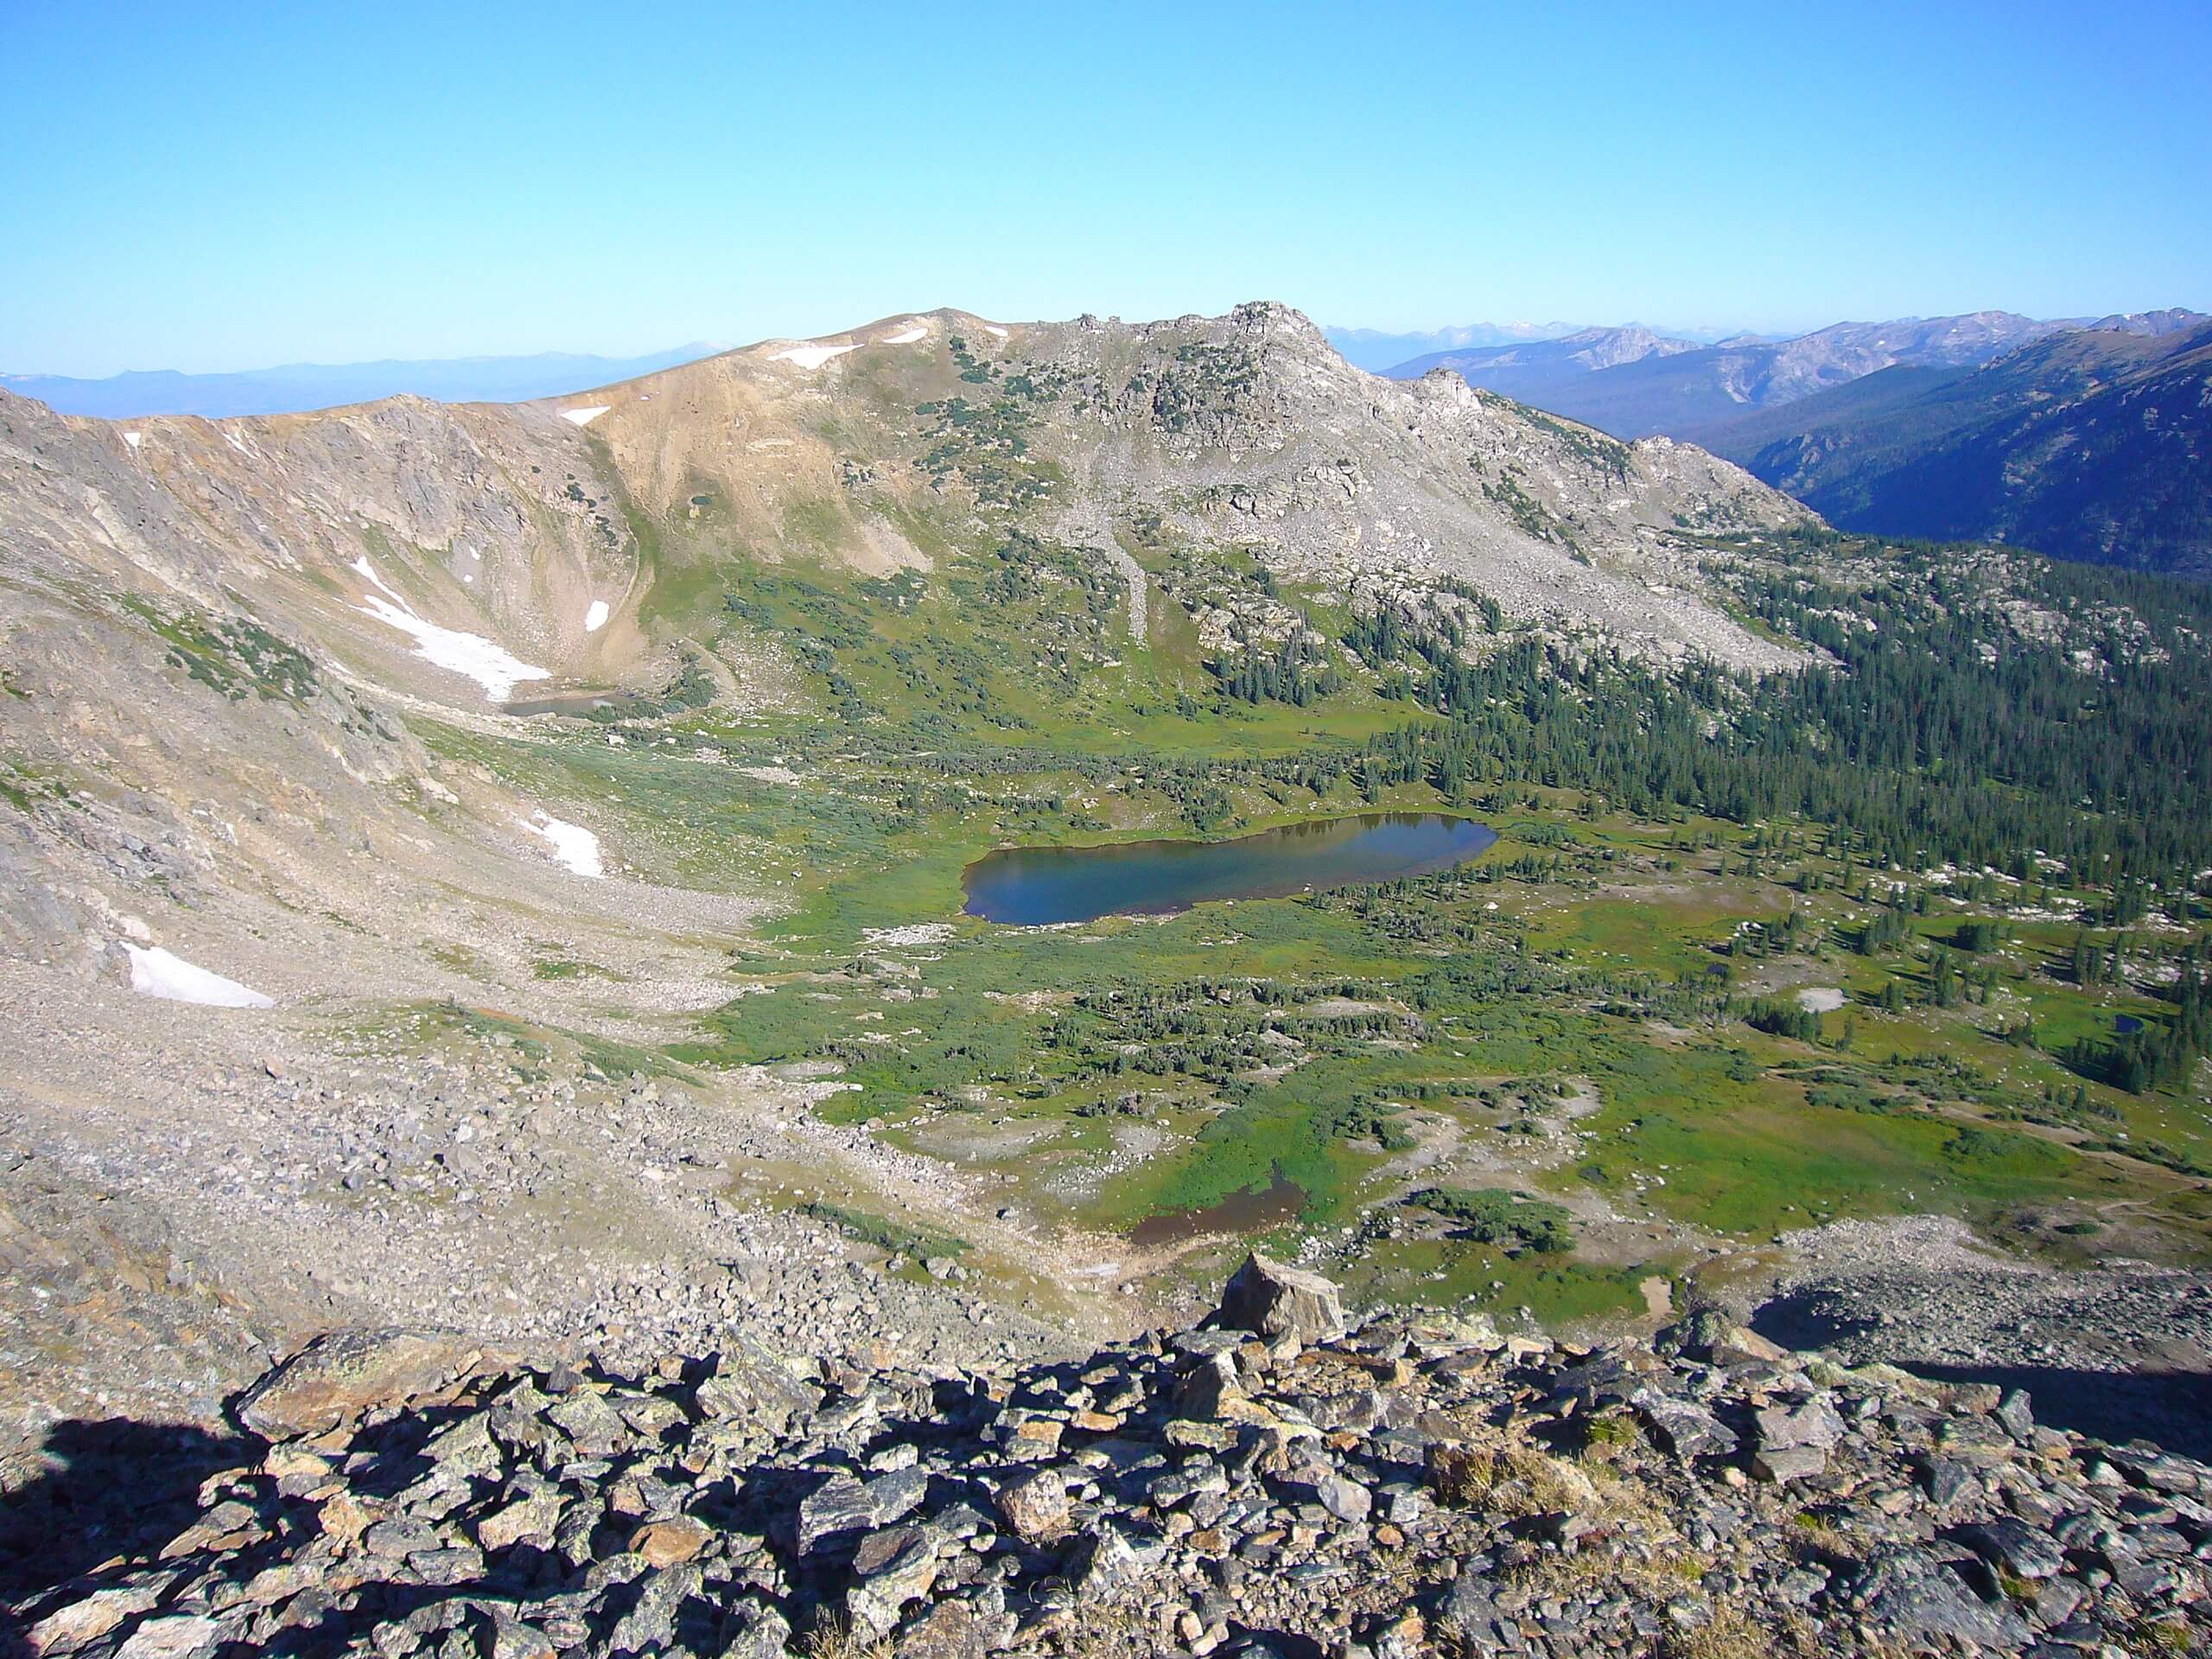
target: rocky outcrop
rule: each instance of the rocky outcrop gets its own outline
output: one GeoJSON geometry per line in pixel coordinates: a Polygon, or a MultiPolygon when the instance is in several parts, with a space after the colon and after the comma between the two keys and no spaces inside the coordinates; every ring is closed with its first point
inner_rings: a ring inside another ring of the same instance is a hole
{"type": "Polygon", "coordinates": [[[203,1483],[196,1516],[179,1532],[16,1605],[29,1652],[52,1659],[315,1650],[442,1656],[885,1654],[912,1659],[998,1654],[1559,1655],[2183,1652],[2206,1641],[2212,1469],[2143,1443],[2113,1448],[2037,1425],[2029,1399],[1782,1351],[1763,1358],[1747,1333],[1686,1329],[1662,1344],[1594,1348],[1497,1333],[1485,1321],[1390,1314],[1309,1344],[1285,1322],[1334,1305],[1334,1292],[1251,1262],[1212,1329],[1153,1337],[1072,1361],[953,1380],[817,1363],[802,1395],[732,1405],[718,1362],[672,1358],[646,1370],[510,1368],[475,1376],[444,1404],[373,1411],[346,1430],[268,1443],[203,1483]],[[1286,1326],[1270,1340],[1235,1326],[1255,1314],[1286,1326]]]}

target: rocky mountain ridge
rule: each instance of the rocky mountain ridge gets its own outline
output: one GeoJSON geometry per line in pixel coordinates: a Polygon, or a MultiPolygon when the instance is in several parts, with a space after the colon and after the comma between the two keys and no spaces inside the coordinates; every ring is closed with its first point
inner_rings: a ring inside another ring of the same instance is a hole
{"type": "Polygon", "coordinates": [[[719,1352],[635,1369],[508,1359],[435,1332],[340,1332],[308,1345],[238,1399],[232,1442],[124,1447],[87,1433],[73,1463],[11,1506],[5,1566],[24,1651],[41,1659],[207,1659],[250,1651],[418,1654],[959,1656],[1168,1654],[1415,1659],[1430,1655],[1859,1655],[2196,1651],[2206,1640],[2212,1468],[2145,1443],[2111,1447],[2039,1425],[2030,1396],[1788,1351],[1720,1319],[1688,1319],[1657,1342],[1589,1348],[1414,1312],[1349,1324],[1328,1281],[1252,1256],[1206,1325],[1007,1372],[785,1358],[732,1332],[719,1352]],[[35,1540],[96,1520],[115,1529],[103,1542],[54,1559],[35,1540]],[[135,1514],[99,1489],[118,1456],[133,1461],[135,1514]]]}

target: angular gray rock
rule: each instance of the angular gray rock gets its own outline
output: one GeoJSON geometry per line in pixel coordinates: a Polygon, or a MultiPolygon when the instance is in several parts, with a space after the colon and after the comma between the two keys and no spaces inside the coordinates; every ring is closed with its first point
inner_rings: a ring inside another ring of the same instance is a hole
{"type": "Polygon", "coordinates": [[[1321,1275],[1276,1262],[1254,1251],[1225,1285],[1215,1318],[1223,1327],[1252,1332],[1270,1340],[1290,1337],[1308,1344],[1333,1340],[1344,1333],[1345,1323],[1336,1286],[1321,1275]]]}

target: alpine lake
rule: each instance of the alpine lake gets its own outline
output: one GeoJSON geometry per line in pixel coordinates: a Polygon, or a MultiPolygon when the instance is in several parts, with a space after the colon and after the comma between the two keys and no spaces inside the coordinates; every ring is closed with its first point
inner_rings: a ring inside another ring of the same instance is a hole
{"type": "Polygon", "coordinates": [[[1288,825],[1225,841],[1154,840],[1095,847],[1017,848],[995,851],[969,866],[963,877],[967,913],[996,923],[1033,926],[1082,923],[1114,914],[1168,914],[1208,902],[1271,898],[1434,873],[1476,858],[1497,841],[1496,833],[1475,820],[1435,813],[1376,812],[1288,825]]]}

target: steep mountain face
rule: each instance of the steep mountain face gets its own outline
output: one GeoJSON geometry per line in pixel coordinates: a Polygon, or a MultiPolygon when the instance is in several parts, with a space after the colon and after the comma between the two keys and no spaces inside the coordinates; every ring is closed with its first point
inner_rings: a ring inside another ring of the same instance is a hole
{"type": "MultiPolygon", "coordinates": [[[[127,950],[162,943],[145,906],[153,897],[187,904],[251,972],[226,971],[275,992],[325,980],[329,963],[292,948],[330,915],[362,925],[362,978],[377,977],[378,932],[396,893],[453,877],[493,896],[526,893],[532,868],[511,857],[531,805],[459,771],[447,783],[406,722],[419,697],[477,708],[533,677],[582,670],[635,648],[628,620],[588,627],[593,605],[620,601],[637,573],[604,460],[574,426],[546,413],[451,408],[407,398],[330,414],[215,423],[175,417],[122,427],[54,415],[40,404],[0,394],[0,580],[10,599],[0,635],[0,782],[15,804],[0,850],[15,901],[0,912],[5,947],[81,975],[130,977],[127,950]]],[[[430,938],[462,923],[466,903],[435,902],[415,918],[430,938]]]]}
{"type": "Polygon", "coordinates": [[[695,344],[630,358],[551,353],[524,356],[379,361],[342,365],[296,364],[255,371],[192,374],[169,371],[137,371],[96,379],[44,374],[0,374],[0,388],[42,402],[57,412],[118,419],[166,414],[221,417],[311,410],[408,394],[451,401],[518,401],[550,396],[646,373],[709,355],[716,347],[695,344]]]}
{"type": "MultiPolygon", "coordinates": [[[[1478,366],[1477,382],[1628,439],[1665,434],[1681,437],[1748,409],[1772,407],[1897,365],[1955,366],[1984,362],[2012,347],[2069,326],[1998,311],[1951,317],[1839,324],[1787,340],[1739,340],[1703,348],[1648,350],[1607,363],[1601,354],[1586,362],[1565,357],[1546,359],[1540,382],[1524,365],[1478,366]]],[[[1425,372],[1427,365],[1416,361],[1392,372],[1425,372]]]]}
{"type": "Polygon", "coordinates": [[[2106,328],[2058,334],[1968,372],[1897,367],[1802,401],[1704,429],[1697,436],[1847,528],[1889,535],[2005,541],[2059,556],[2183,574],[2212,575],[2212,324],[2192,314],[2165,313],[2106,328]]]}

